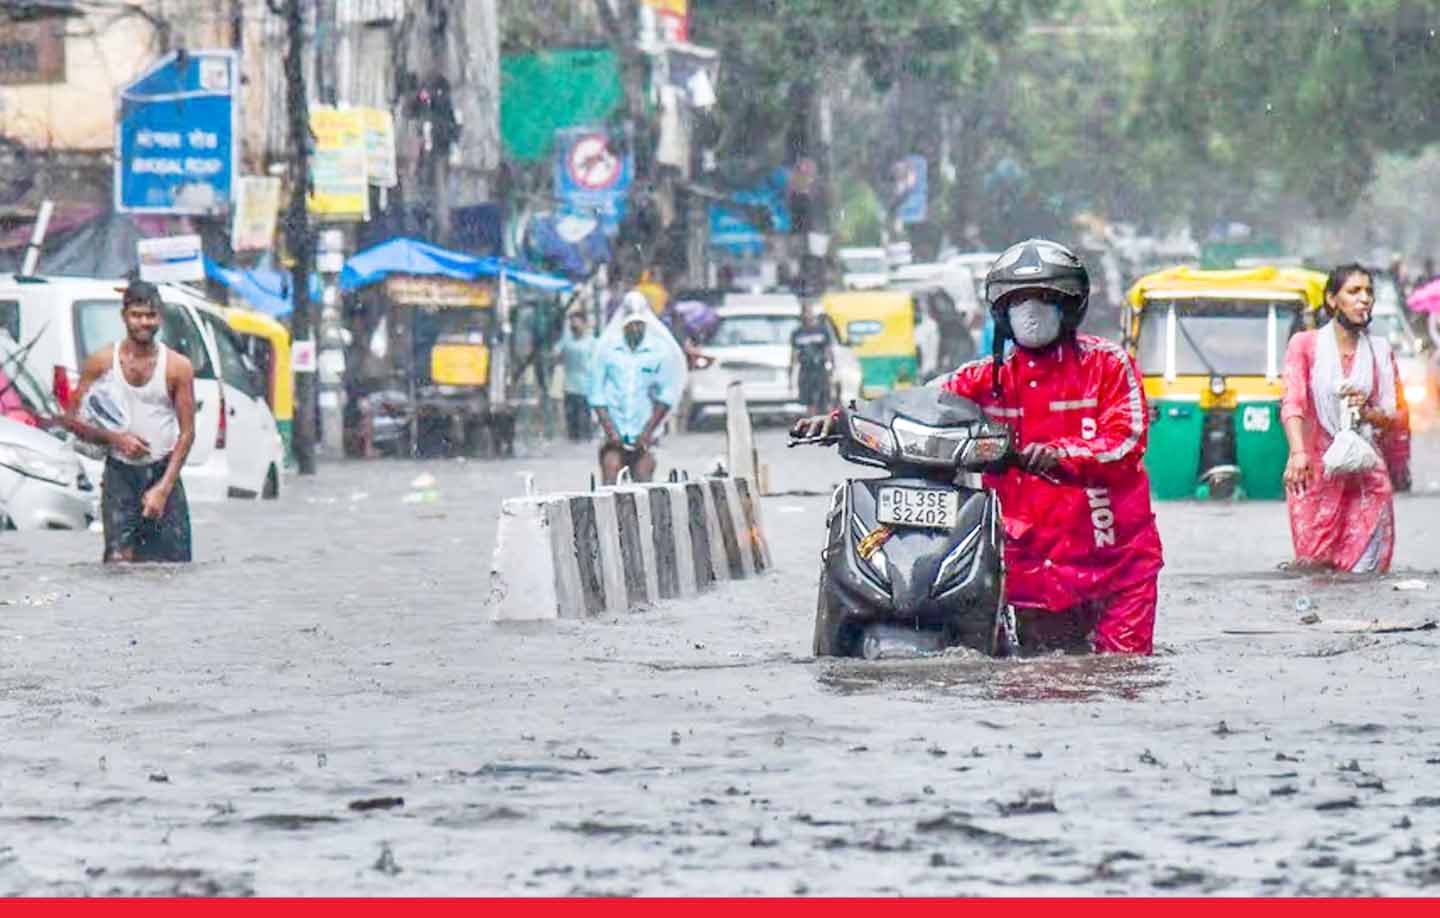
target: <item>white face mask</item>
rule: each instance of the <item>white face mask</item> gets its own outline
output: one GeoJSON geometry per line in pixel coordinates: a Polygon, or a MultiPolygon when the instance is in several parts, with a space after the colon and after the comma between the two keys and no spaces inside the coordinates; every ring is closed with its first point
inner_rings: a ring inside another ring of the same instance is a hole
{"type": "Polygon", "coordinates": [[[1058,338],[1061,324],[1061,313],[1058,305],[1035,299],[1027,299],[1009,307],[1009,321],[1015,340],[1020,347],[1031,349],[1039,349],[1049,346],[1058,338]]]}

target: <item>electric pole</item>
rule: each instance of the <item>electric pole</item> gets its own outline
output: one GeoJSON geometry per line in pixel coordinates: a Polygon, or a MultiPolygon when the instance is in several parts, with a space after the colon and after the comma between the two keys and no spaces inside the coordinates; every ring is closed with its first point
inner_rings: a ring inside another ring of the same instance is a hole
{"type": "MultiPolygon", "coordinates": [[[[309,286],[314,254],[314,235],[309,221],[308,202],[310,187],[310,131],[307,90],[304,71],[305,19],[300,0],[268,0],[269,8],[285,18],[287,42],[283,68],[287,85],[286,101],[291,150],[289,202],[283,219],[287,248],[291,258],[292,313],[290,322],[292,342],[307,341],[316,346],[315,323],[309,295],[309,286]]],[[[317,373],[295,373],[296,422],[294,430],[293,446],[299,474],[310,475],[316,472],[315,450],[317,439],[317,373]]]]}

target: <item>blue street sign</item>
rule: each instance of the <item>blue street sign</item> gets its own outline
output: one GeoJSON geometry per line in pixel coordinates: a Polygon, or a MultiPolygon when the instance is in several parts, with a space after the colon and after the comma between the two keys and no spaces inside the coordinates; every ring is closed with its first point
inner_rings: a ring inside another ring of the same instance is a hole
{"type": "Polygon", "coordinates": [[[204,215],[225,212],[230,205],[238,163],[237,102],[238,62],[234,51],[205,51],[173,52],[121,90],[116,138],[115,173],[115,204],[117,211],[204,215]]]}
{"type": "Polygon", "coordinates": [[[570,128],[556,131],[554,174],[554,194],[561,202],[560,213],[597,218],[608,234],[616,233],[623,217],[634,170],[632,154],[618,155],[610,148],[608,135],[602,128],[570,128]]]}
{"type": "MultiPolygon", "coordinates": [[[[715,203],[709,207],[709,242],[711,246],[726,249],[737,255],[763,253],[766,234],[751,223],[740,209],[715,203]]],[[[739,204],[762,206],[769,212],[770,232],[781,235],[789,233],[791,228],[790,214],[785,202],[784,193],[789,177],[788,170],[782,167],[774,170],[753,188],[732,193],[731,199],[739,204]]]]}
{"type": "Polygon", "coordinates": [[[900,200],[895,213],[898,220],[906,224],[920,223],[926,221],[928,186],[927,162],[924,156],[911,155],[897,162],[894,167],[895,191],[900,200]]]}

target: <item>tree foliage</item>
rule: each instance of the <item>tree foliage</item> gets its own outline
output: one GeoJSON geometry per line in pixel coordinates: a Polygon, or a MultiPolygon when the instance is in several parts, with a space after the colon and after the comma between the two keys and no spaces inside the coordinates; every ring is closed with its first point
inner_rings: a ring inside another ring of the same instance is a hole
{"type": "Polygon", "coordinates": [[[1377,156],[1388,151],[1414,152],[1440,138],[1440,14],[1432,0],[1167,0],[1132,4],[1133,13],[1145,24],[1146,65],[1139,84],[1137,132],[1178,139],[1188,157],[1233,176],[1273,173],[1282,189],[1306,198],[1321,215],[1342,216],[1373,178],[1377,156]]]}

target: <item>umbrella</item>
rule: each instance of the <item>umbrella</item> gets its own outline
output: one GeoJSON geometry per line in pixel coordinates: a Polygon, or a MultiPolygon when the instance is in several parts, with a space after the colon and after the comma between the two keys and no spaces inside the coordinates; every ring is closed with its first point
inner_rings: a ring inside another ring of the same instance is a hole
{"type": "Polygon", "coordinates": [[[1440,278],[1436,278],[1414,289],[1407,299],[1407,304],[1412,311],[1440,314],[1440,278]]]}
{"type": "Polygon", "coordinates": [[[710,333],[719,322],[719,316],[717,312],[702,301],[694,300],[682,300],[673,305],[673,310],[682,320],[686,330],[693,338],[702,339],[710,333]]]}

